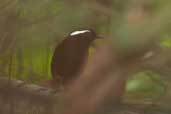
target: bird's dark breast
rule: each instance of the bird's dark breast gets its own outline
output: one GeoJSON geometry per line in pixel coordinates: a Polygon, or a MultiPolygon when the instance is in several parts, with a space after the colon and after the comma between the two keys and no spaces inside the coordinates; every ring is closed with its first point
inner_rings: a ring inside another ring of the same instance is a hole
{"type": "Polygon", "coordinates": [[[58,45],[58,46],[55,51],[52,60],[52,67],[51,65],[52,73],[53,77],[55,78],[60,76],[64,82],[65,83],[66,81],[66,83],[72,80],[75,76],[79,74],[85,62],[86,56],[87,58],[88,51],[88,47],[85,46],[80,43],[79,40],[72,40],[74,41],[67,42],[67,41],[62,44],[58,45]]]}

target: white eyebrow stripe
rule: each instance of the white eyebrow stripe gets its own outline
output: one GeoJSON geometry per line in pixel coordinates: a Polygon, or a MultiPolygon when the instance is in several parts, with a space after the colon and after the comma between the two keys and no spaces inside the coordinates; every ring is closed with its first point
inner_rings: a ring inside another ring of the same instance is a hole
{"type": "Polygon", "coordinates": [[[81,31],[75,31],[70,34],[70,36],[72,36],[84,33],[89,32],[91,31],[87,30],[83,30],[81,31]]]}

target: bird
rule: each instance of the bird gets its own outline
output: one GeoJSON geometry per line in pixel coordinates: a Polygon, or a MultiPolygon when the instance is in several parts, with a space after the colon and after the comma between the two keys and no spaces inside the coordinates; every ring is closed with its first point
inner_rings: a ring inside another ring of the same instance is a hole
{"type": "Polygon", "coordinates": [[[88,57],[88,53],[89,47],[94,40],[96,39],[100,39],[103,37],[98,36],[94,30],[90,29],[84,29],[82,30],[77,30],[70,33],[69,34],[69,35],[56,46],[52,57],[51,64],[51,70],[52,78],[51,85],[56,86],[60,84],[60,85],[64,86],[64,87],[69,85],[72,81],[74,81],[81,72],[85,64],[88,57]]]}

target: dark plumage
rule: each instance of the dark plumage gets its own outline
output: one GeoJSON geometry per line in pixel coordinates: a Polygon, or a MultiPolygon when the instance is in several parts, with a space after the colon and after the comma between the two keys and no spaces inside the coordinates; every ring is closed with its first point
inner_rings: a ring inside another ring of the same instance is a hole
{"type": "Polygon", "coordinates": [[[88,49],[92,41],[98,38],[96,34],[93,30],[84,30],[82,31],[77,31],[73,32],[66,37],[59,45],[57,45],[56,49],[55,49],[51,64],[51,69],[52,75],[54,80],[57,80],[54,82],[61,83],[64,85],[66,85],[72,81],[81,71],[81,69],[82,69],[86,59],[88,56],[88,49]]]}

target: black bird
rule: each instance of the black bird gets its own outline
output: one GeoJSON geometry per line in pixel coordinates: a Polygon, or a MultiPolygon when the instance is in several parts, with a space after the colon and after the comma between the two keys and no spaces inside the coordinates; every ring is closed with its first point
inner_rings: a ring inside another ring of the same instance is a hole
{"type": "MultiPolygon", "coordinates": [[[[79,31],[75,31],[70,33],[56,48],[53,55],[51,65],[51,70],[53,78],[53,83],[61,83],[63,86],[67,85],[76,78],[76,77],[81,71],[85,63],[86,59],[88,56],[88,50],[90,45],[94,40],[99,38],[93,30],[81,30],[79,31]]],[[[52,84],[54,85],[56,84],[52,84]]]]}

